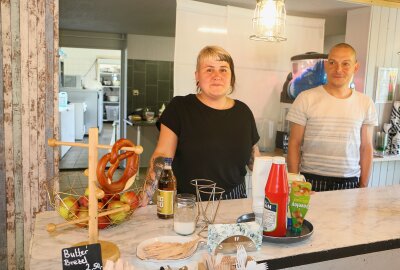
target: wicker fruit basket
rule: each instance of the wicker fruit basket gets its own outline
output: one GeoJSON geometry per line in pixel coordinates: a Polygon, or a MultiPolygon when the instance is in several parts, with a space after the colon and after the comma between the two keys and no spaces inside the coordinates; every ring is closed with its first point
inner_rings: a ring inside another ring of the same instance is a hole
{"type": "MultiPolygon", "coordinates": [[[[77,172],[68,175],[67,177],[60,176],[60,189],[57,189],[53,187],[47,189],[50,203],[59,214],[63,218],[67,221],[86,218],[89,216],[89,198],[87,184],[87,178],[82,172],[77,172]]],[[[101,229],[109,228],[120,224],[129,219],[138,206],[139,202],[137,194],[139,194],[140,188],[134,184],[129,189],[115,194],[107,194],[99,188],[97,189],[96,194],[98,210],[98,228],[101,229]],[[127,210],[121,211],[117,213],[106,215],[102,215],[103,212],[126,206],[127,210]]],[[[88,220],[74,225],[83,228],[88,228],[88,220]]]]}

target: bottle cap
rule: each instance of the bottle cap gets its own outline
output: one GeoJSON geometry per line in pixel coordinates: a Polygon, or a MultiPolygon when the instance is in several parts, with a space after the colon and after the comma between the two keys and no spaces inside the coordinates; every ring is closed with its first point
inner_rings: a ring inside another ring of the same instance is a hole
{"type": "Polygon", "coordinates": [[[285,164],[285,158],[283,157],[278,156],[274,156],[273,159],[272,163],[277,164],[285,164]]]}

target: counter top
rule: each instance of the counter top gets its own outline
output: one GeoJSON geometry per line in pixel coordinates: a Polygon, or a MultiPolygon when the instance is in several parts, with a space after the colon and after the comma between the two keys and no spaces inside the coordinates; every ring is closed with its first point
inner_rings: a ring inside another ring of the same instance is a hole
{"type": "MultiPolygon", "coordinates": [[[[314,233],[310,238],[301,242],[289,244],[277,244],[264,242],[260,251],[249,253],[258,261],[267,261],[270,269],[277,269],[330,260],[369,253],[400,248],[400,185],[382,187],[323,192],[312,195],[309,210],[306,219],[314,225],[314,233]]],[[[140,261],[136,256],[136,246],[142,241],[149,238],[165,235],[176,235],[172,228],[172,220],[163,220],[156,218],[156,206],[150,206],[136,210],[130,220],[115,227],[99,231],[99,238],[117,244],[120,249],[122,258],[128,261],[138,269],[157,269],[163,264],[140,261]]],[[[87,239],[87,230],[78,228],[73,226],[53,233],[48,233],[45,229],[48,222],[64,222],[55,211],[39,213],[36,217],[35,226],[31,244],[31,256],[30,265],[31,269],[61,269],[61,249],[87,239]]],[[[216,223],[234,223],[240,215],[251,212],[251,199],[221,201],[216,223]]],[[[207,252],[206,247],[202,246],[191,259],[170,264],[175,269],[184,265],[193,265],[201,258],[201,254],[207,252]]]]}
{"type": "Polygon", "coordinates": [[[153,121],[132,121],[124,119],[124,122],[131,126],[155,126],[156,124],[157,119],[151,120],[153,121]]]}
{"type": "MultiPolygon", "coordinates": [[[[400,161],[400,155],[386,155],[383,157],[373,156],[373,161],[375,162],[379,162],[396,161],[400,161]]],[[[287,157],[287,154],[284,154],[282,149],[277,148],[272,152],[260,152],[261,156],[272,156],[270,157],[277,156],[282,156],[287,157]]]]}
{"type": "Polygon", "coordinates": [[[396,161],[400,161],[400,155],[385,155],[384,157],[380,157],[374,156],[373,159],[374,162],[379,162],[396,161]]]}

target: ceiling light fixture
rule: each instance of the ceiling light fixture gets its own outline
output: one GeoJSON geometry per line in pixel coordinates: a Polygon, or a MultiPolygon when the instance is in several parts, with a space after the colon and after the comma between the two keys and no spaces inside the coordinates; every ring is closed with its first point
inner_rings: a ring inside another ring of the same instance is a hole
{"type": "Polygon", "coordinates": [[[275,42],[283,41],[287,40],[285,33],[286,10],[285,7],[284,0],[257,0],[256,8],[254,13],[253,22],[253,30],[254,34],[250,36],[250,39],[257,40],[275,42]]]}

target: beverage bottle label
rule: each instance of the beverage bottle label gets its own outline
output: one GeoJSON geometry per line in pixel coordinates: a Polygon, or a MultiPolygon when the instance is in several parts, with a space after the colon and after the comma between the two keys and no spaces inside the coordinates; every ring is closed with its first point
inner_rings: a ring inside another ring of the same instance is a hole
{"type": "Polygon", "coordinates": [[[172,215],[173,213],[173,208],[175,191],[170,191],[162,190],[158,189],[157,196],[157,213],[165,215],[172,215]]]}
{"type": "Polygon", "coordinates": [[[271,203],[269,199],[265,197],[264,207],[263,218],[263,229],[265,232],[269,232],[274,231],[277,227],[277,222],[278,208],[279,208],[278,204],[271,203]]]}

